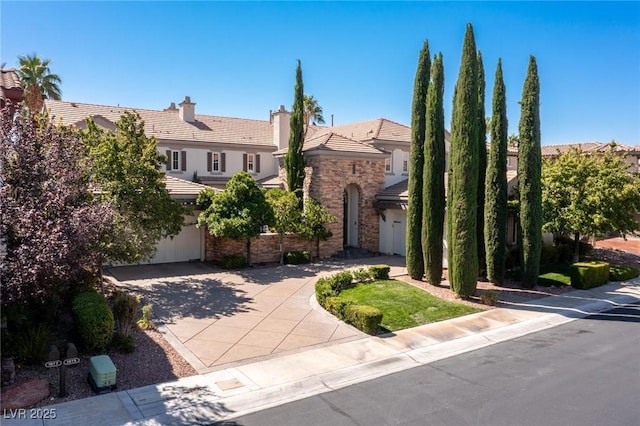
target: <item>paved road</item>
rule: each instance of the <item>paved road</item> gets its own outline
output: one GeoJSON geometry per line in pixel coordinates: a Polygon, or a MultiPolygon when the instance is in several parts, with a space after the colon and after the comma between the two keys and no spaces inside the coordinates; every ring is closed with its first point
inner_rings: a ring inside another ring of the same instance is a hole
{"type": "Polygon", "coordinates": [[[401,425],[563,425],[611,425],[640,425],[640,303],[592,316],[504,343],[332,392],[323,394],[229,421],[226,425],[401,425]]]}

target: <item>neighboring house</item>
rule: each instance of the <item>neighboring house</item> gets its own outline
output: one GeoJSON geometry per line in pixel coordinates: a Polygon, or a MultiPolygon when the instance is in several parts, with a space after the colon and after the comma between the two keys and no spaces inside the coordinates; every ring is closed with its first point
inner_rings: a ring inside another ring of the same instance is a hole
{"type": "Polygon", "coordinates": [[[15,69],[0,69],[0,109],[4,108],[9,103],[14,106],[23,101],[23,89],[19,78],[15,69]]]}

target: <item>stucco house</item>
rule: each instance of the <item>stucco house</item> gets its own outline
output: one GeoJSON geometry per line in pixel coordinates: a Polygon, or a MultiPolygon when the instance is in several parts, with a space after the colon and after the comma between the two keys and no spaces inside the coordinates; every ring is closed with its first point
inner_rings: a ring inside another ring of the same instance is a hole
{"type": "MultiPolygon", "coordinates": [[[[328,257],[341,251],[346,246],[357,247],[373,252],[404,255],[406,201],[401,190],[398,199],[380,203],[391,188],[406,185],[409,171],[410,127],[383,118],[336,126],[309,126],[303,148],[307,164],[305,184],[305,193],[321,202],[337,220],[328,225],[334,235],[320,246],[319,257],[328,257]]],[[[278,110],[269,112],[267,121],[196,114],[196,105],[188,96],[176,106],[174,102],[162,111],[61,101],[45,100],[45,107],[53,120],[60,120],[65,124],[85,128],[87,117],[92,117],[98,126],[113,130],[116,122],[125,111],[137,112],[145,122],[145,134],[157,138],[159,151],[167,156],[165,168],[169,190],[180,185],[183,191],[198,192],[204,186],[188,182],[197,181],[204,185],[222,189],[234,173],[247,170],[263,187],[284,187],[286,174],[283,165],[288,144],[290,114],[282,105],[278,110]]],[[[217,241],[201,229],[192,226],[198,211],[186,219],[187,225],[179,236],[159,242],[157,255],[151,262],[168,262],[194,260],[217,260],[221,254],[236,251],[232,243],[217,241]]],[[[264,235],[251,247],[257,262],[268,261],[275,251],[264,235]]],[[[291,241],[292,249],[303,249],[306,245],[291,241]]]]}

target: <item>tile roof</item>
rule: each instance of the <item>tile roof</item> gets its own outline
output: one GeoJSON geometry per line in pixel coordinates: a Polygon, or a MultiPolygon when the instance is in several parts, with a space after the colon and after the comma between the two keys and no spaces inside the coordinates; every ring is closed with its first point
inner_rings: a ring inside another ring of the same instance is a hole
{"type": "MultiPolygon", "coordinates": [[[[612,143],[590,142],[585,142],[583,143],[562,144],[554,145],[544,145],[541,147],[542,151],[542,156],[551,156],[567,152],[573,148],[578,148],[582,150],[582,152],[604,152],[610,149],[612,143]]],[[[617,152],[638,152],[640,147],[616,143],[614,149],[617,152]]]]}
{"type": "Polygon", "coordinates": [[[345,137],[339,134],[329,132],[307,139],[304,143],[303,148],[303,152],[320,151],[328,151],[351,152],[374,154],[383,154],[383,152],[369,144],[345,137]]]}
{"type": "Polygon", "coordinates": [[[310,136],[313,137],[328,133],[334,133],[353,140],[362,141],[378,140],[383,141],[388,141],[411,142],[411,129],[409,127],[384,118],[380,118],[371,120],[348,124],[330,127],[310,126],[309,130],[315,132],[310,136]]]}
{"type": "Polygon", "coordinates": [[[192,123],[181,120],[177,111],[163,111],[115,106],[110,106],[61,101],[45,100],[46,107],[54,120],[61,119],[65,125],[77,125],[81,123],[89,116],[100,116],[104,119],[115,123],[125,111],[137,112],[145,122],[145,133],[149,136],[154,136],[160,140],[196,141],[200,142],[257,145],[274,148],[272,124],[268,121],[195,114],[196,121],[192,123]]]}
{"type": "Polygon", "coordinates": [[[20,79],[19,78],[15,69],[2,69],[0,72],[0,99],[9,99],[12,101],[21,101],[23,97],[23,91],[20,79]]]}
{"type": "Polygon", "coordinates": [[[164,177],[166,188],[170,195],[175,198],[183,198],[186,196],[189,198],[196,198],[197,196],[203,189],[210,188],[209,186],[204,185],[178,178],[169,175],[165,175],[164,177]]]}

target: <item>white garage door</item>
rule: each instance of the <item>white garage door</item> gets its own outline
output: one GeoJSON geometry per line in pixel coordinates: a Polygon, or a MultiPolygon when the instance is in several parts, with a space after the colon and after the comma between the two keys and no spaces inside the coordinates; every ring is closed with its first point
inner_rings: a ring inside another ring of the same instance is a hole
{"type": "Polygon", "coordinates": [[[188,215],[185,219],[185,225],[177,236],[170,238],[164,238],[158,242],[156,255],[147,263],[168,263],[189,261],[201,259],[202,247],[204,229],[195,227],[195,218],[188,215]]]}

